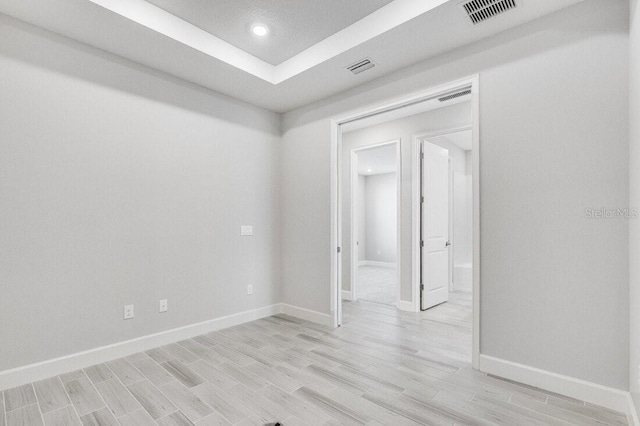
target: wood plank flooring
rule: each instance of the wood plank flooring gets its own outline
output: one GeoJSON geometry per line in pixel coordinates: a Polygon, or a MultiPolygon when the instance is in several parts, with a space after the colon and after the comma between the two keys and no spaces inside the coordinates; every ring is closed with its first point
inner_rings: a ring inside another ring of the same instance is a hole
{"type": "Polygon", "coordinates": [[[59,425],[133,426],[174,425],[222,425],[259,426],[280,421],[284,426],[385,425],[628,425],[624,414],[480,373],[471,368],[471,299],[469,294],[453,293],[449,302],[419,314],[402,312],[390,306],[362,301],[344,303],[344,326],[334,330],[286,316],[275,316],[190,339],[60,376],[0,392],[0,426],[59,425]]]}

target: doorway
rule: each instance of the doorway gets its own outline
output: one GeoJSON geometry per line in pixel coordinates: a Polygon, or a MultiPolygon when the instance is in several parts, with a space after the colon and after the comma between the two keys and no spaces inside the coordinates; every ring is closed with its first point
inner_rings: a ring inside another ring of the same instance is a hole
{"type": "Polygon", "coordinates": [[[458,298],[471,299],[470,294],[473,289],[473,234],[473,187],[472,164],[473,133],[472,125],[421,134],[415,137],[415,151],[418,155],[420,175],[416,180],[419,196],[419,224],[420,243],[416,250],[420,251],[418,271],[420,286],[420,310],[424,311],[448,300],[451,293],[455,293],[458,298]]]}
{"type": "Polygon", "coordinates": [[[343,252],[344,266],[342,280],[342,301],[363,300],[388,305],[396,306],[400,293],[400,222],[401,175],[400,170],[400,140],[370,144],[369,137],[356,131],[343,135],[343,153],[350,156],[350,162],[345,164],[345,175],[351,178],[343,184],[343,215],[343,241],[349,241],[343,252]]]}
{"type": "Polygon", "coordinates": [[[450,267],[450,191],[450,159],[448,150],[424,139],[421,141],[420,152],[421,163],[420,172],[420,233],[421,237],[420,250],[420,300],[421,310],[425,310],[448,301],[450,291],[449,287],[451,274],[450,267]]]}
{"type": "MultiPolygon", "coordinates": [[[[480,317],[479,306],[480,273],[479,266],[480,248],[479,237],[480,233],[479,206],[479,97],[478,76],[467,78],[411,95],[332,120],[331,157],[332,171],[331,175],[332,205],[331,228],[331,278],[330,282],[331,310],[334,327],[342,325],[343,255],[343,247],[350,242],[344,239],[343,200],[344,195],[341,189],[344,179],[350,177],[344,174],[344,162],[351,162],[343,153],[343,128],[373,120],[382,115],[405,116],[415,110],[431,104],[431,109],[441,108],[444,102],[454,102],[459,97],[466,97],[470,105],[470,126],[473,149],[468,160],[472,163],[473,187],[471,244],[472,248],[472,264],[470,273],[472,277],[472,298],[469,302],[470,315],[471,355],[472,365],[478,369],[480,338],[479,321],[480,317]]],[[[403,246],[401,250],[407,254],[399,266],[403,273],[400,274],[400,299],[397,304],[398,309],[420,313],[421,304],[420,289],[421,272],[420,268],[421,254],[419,247],[421,242],[419,185],[416,181],[420,176],[420,156],[415,150],[417,144],[411,145],[411,140],[402,153],[402,163],[407,165],[401,168],[401,186],[404,199],[412,206],[402,212],[401,235],[407,235],[406,243],[409,247],[403,246]]],[[[449,281],[446,288],[451,289],[455,282],[455,272],[451,274],[449,265],[445,274],[449,281]]],[[[413,141],[417,141],[421,133],[415,131],[413,141]]]]}

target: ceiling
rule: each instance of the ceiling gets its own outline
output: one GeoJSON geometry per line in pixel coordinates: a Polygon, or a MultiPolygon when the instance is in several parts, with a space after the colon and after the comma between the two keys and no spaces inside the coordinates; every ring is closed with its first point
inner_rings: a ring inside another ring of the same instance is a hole
{"type": "Polygon", "coordinates": [[[378,147],[357,151],[357,166],[358,174],[367,176],[381,174],[396,172],[396,167],[397,163],[396,158],[396,144],[389,144],[378,147]]]}
{"type": "Polygon", "coordinates": [[[463,103],[465,103],[466,108],[471,112],[471,94],[447,100],[443,102],[436,98],[427,100],[411,105],[363,118],[341,125],[342,132],[347,133],[374,126],[388,122],[428,112],[439,108],[443,108],[463,103]]]}
{"type": "MultiPolygon", "coordinates": [[[[151,0],[181,15],[175,15],[146,0],[0,0],[0,12],[199,85],[277,112],[285,112],[355,87],[402,68],[485,38],[579,2],[583,0],[519,0],[521,6],[474,26],[460,5],[461,0],[353,0],[338,2],[331,0],[316,1],[313,7],[316,23],[307,27],[291,24],[282,29],[286,37],[279,40],[281,28],[274,26],[274,42],[280,45],[269,51],[267,39],[259,56],[254,55],[259,45],[239,47],[245,35],[233,34],[235,28],[243,27],[254,17],[246,10],[267,10],[285,21],[309,19],[303,16],[307,11],[289,14],[283,9],[299,2],[292,0],[207,0],[206,3],[217,4],[233,19],[246,15],[241,22],[235,22],[215,35],[184,19],[195,20],[205,0],[151,0]],[[377,64],[374,68],[357,75],[352,74],[345,67],[368,56],[377,64]],[[335,22],[336,5],[348,15],[335,22]],[[317,42],[330,29],[336,32],[317,42]],[[272,63],[288,56],[293,55],[276,65],[272,63]],[[301,51],[294,53],[309,43],[315,43],[301,51]]],[[[206,22],[208,12],[202,12],[200,25],[212,31],[217,24],[206,22]]],[[[311,5],[312,1],[302,0],[304,4],[311,5]]]]}
{"type": "Polygon", "coordinates": [[[273,65],[277,65],[337,32],[351,25],[392,1],[393,0],[263,0],[147,0],[151,3],[266,62],[273,65]],[[256,38],[249,31],[252,25],[257,23],[264,24],[271,30],[269,36],[264,38],[256,38]]]}
{"type": "Polygon", "coordinates": [[[472,130],[465,130],[463,131],[457,132],[445,135],[434,137],[429,138],[426,140],[437,143],[442,141],[446,141],[452,143],[457,146],[463,150],[468,151],[472,149],[472,130]]]}

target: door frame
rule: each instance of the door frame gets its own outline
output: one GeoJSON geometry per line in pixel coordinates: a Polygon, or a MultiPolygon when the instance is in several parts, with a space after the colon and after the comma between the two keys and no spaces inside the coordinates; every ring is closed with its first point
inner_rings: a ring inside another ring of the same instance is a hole
{"type": "Polygon", "coordinates": [[[351,159],[350,176],[351,180],[350,215],[351,233],[350,231],[351,259],[350,271],[352,300],[357,300],[357,292],[356,290],[358,259],[354,254],[359,250],[356,241],[358,238],[354,224],[358,222],[356,212],[358,206],[356,193],[358,181],[357,158],[358,152],[377,148],[390,145],[395,145],[396,166],[396,228],[397,235],[396,239],[397,253],[396,267],[397,271],[397,295],[395,304],[397,306],[400,300],[401,280],[401,198],[401,139],[392,140],[363,146],[352,149],[350,153],[351,159]]]}
{"type": "MultiPolygon", "coordinates": [[[[421,196],[421,174],[420,143],[430,138],[446,135],[463,131],[473,130],[473,125],[466,125],[457,127],[443,128],[438,130],[420,133],[413,135],[412,146],[412,156],[413,170],[416,171],[412,176],[412,228],[418,232],[412,232],[412,296],[413,310],[417,312],[421,311],[420,288],[421,267],[420,250],[421,214],[420,198],[421,196]]],[[[449,215],[450,227],[450,238],[452,241],[455,230],[453,223],[453,190],[451,156],[449,156],[450,166],[450,201],[449,205],[450,209],[449,215]]],[[[453,256],[451,253],[450,258],[450,286],[449,291],[452,291],[453,277],[453,266],[452,262],[453,256]]],[[[472,148],[472,160],[473,158],[473,146],[472,148]]],[[[474,289],[474,299],[476,293],[474,289]]],[[[475,169],[475,165],[471,168],[475,169]]]]}
{"type": "MultiPolygon", "coordinates": [[[[333,327],[342,325],[341,280],[342,269],[341,264],[342,227],[341,220],[342,208],[341,210],[342,196],[339,187],[341,175],[342,159],[342,134],[341,125],[360,119],[405,107],[470,87],[472,92],[472,123],[473,145],[472,149],[473,209],[473,280],[472,364],[474,368],[479,369],[480,345],[480,291],[481,287],[480,278],[480,172],[480,133],[479,74],[471,76],[420,91],[398,98],[366,107],[351,113],[331,119],[330,158],[330,197],[331,203],[330,226],[331,230],[329,251],[331,272],[329,281],[330,309],[333,327]]],[[[417,298],[413,294],[413,301],[406,303],[415,305],[417,298]]],[[[415,235],[416,229],[412,228],[412,234],[415,235]]]]}

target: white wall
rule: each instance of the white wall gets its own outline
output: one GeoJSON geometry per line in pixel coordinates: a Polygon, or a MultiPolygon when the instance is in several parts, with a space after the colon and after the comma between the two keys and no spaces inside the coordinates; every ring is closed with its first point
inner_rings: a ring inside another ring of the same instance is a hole
{"type": "MultiPolygon", "coordinates": [[[[374,104],[476,73],[480,74],[481,142],[480,162],[481,267],[481,353],[620,389],[628,389],[629,292],[628,223],[623,220],[592,220],[585,218],[585,208],[626,206],[629,202],[628,119],[628,76],[620,70],[628,69],[628,2],[588,0],[560,12],[442,56],[285,115],[283,123],[283,255],[287,262],[283,270],[283,301],[326,313],[330,313],[330,236],[330,120],[374,104]],[[314,158],[312,164],[299,162],[299,158],[314,158]]],[[[411,173],[402,168],[403,198],[411,193],[411,173]]],[[[401,153],[404,165],[410,158],[410,151],[401,153]]],[[[403,229],[402,239],[412,231],[403,229]]]]}
{"type": "MultiPolygon", "coordinates": [[[[629,112],[630,122],[630,154],[629,158],[630,170],[630,199],[629,206],[640,210],[640,74],[640,0],[631,0],[630,53],[630,108],[629,112]]],[[[640,409],[640,263],[640,221],[636,219],[630,222],[629,239],[630,255],[630,334],[631,338],[630,345],[630,387],[639,411],[640,409]]]]}
{"type": "Polygon", "coordinates": [[[472,275],[473,251],[473,187],[472,175],[460,173],[453,171],[453,235],[452,239],[453,271],[453,286],[454,290],[463,291],[472,291],[473,284],[472,275]]]}
{"type": "Polygon", "coordinates": [[[366,260],[389,263],[397,263],[397,173],[387,173],[367,176],[365,203],[366,225],[366,260]]]}
{"type": "Polygon", "coordinates": [[[0,242],[0,361],[0,371],[234,313],[280,302],[279,189],[280,116],[217,94],[0,15],[0,242]],[[240,224],[254,224],[255,237],[239,237],[240,224]],[[123,321],[123,305],[135,304],[135,319],[123,321]],[[169,299],[169,313],[158,314],[158,300],[169,299]],[[246,284],[254,283],[255,295],[246,297],[246,284]]]}
{"type": "Polygon", "coordinates": [[[469,174],[463,174],[454,172],[453,181],[453,221],[454,225],[453,234],[453,252],[454,264],[458,265],[471,263],[473,251],[472,247],[473,237],[472,233],[473,229],[472,217],[473,209],[472,186],[472,176],[469,174]]]}
{"type": "MultiPolygon", "coordinates": [[[[411,189],[411,155],[413,138],[416,134],[448,128],[460,127],[469,124],[471,120],[471,110],[470,101],[387,122],[354,131],[344,133],[342,151],[344,159],[349,159],[342,162],[342,176],[350,176],[350,156],[352,149],[393,140],[400,140],[401,173],[401,251],[400,255],[401,281],[401,300],[411,300],[411,252],[412,248],[411,225],[412,194],[411,189]]],[[[344,178],[341,183],[342,195],[342,283],[345,290],[350,289],[350,265],[351,261],[350,244],[350,219],[351,211],[349,178],[344,178]]],[[[325,312],[329,306],[315,308],[325,312]]],[[[284,229],[284,239],[289,238],[286,229],[284,229]]],[[[292,269],[297,273],[304,273],[296,267],[292,269]]],[[[285,179],[283,187],[288,188],[289,183],[285,179]]],[[[327,276],[329,271],[324,271],[321,276],[327,276]]],[[[286,132],[283,141],[288,141],[286,132]]],[[[287,156],[288,151],[286,148],[283,155],[287,156]]],[[[314,151],[315,147],[306,147],[314,151]]],[[[328,234],[322,237],[325,241],[328,234]]],[[[284,208],[288,207],[285,201],[284,208]]],[[[450,143],[445,147],[453,145],[450,143]]]]}

